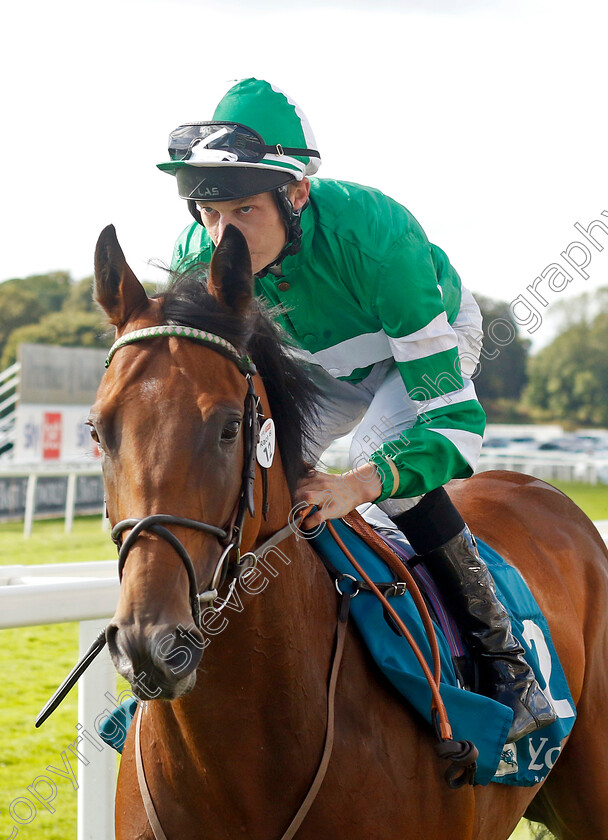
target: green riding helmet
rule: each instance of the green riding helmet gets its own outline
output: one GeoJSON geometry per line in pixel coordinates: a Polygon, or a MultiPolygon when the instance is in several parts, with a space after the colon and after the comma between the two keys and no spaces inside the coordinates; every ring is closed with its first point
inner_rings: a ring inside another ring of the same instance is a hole
{"type": "Polygon", "coordinates": [[[179,195],[187,201],[191,213],[200,224],[201,220],[196,203],[244,198],[264,192],[273,191],[287,230],[287,245],[280,257],[298,251],[301,234],[299,219],[301,211],[294,211],[288,197],[287,184],[315,173],[321,162],[315,139],[307,119],[296,103],[283,92],[266,81],[250,78],[233,84],[218,105],[211,121],[183,124],[169,134],[169,162],[158,164],[158,168],[176,177],[179,195]]]}

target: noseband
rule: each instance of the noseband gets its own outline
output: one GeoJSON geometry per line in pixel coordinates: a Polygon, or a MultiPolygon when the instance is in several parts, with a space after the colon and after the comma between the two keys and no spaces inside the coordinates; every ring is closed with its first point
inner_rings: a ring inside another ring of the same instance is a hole
{"type": "Polygon", "coordinates": [[[116,524],[111,531],[112,539],[119,549],[118,573],[120,581],[128,554],[143,532],[151,532],[168,542],[182,561],[188,577],[190,606],[195,627],[201,628],[201,601],[213,607],[219,589],[229,576],[231,592],[241,574],[254,566],[257,558],[251,553],[239,556],[244,520],[247,512],[254,517],[253,487],[255,476],[256,450],[261,419],[260,402],[254,388],[253,379],[256,369],[251,359],[240,354],[234,346],[220,336],[190,327],[171,325],[160,325],[130,332],[118,339],[111,348],[105,363],[106,369],[118,349],[126,345],[160,337],[186,338],[212,348],[235,363],[247,381],[248,388],[244,404],[244,462],[240,493],[227,525],[223,528],[204,522],[168,514],[156,514],[141,518],[126,519],[116,524]],[[216,537],[224,548],[217,563],[208,589],[200,591],[191,557],[182,542],[168,529],[166,525],[175,525],[201,531],[216,537]],[[230,565],[230,554],[235,549],[237,560],[230,565]],[[122,534],[127,530],[131,531],[123,541],[122,534]]]}

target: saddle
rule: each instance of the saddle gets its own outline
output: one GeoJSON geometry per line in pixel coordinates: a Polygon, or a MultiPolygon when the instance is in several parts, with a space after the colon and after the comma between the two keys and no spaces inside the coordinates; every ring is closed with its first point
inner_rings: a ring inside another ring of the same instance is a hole
{"type": "MultiPolygon", "coordinates": [[[[394,527],[385,529],[381,523],[366,519],[356,511],[343,518],[349,527],[374,550],[406,587],[404,569],[408,571],[419,590],[431,618],[438,627],[448,643],[454,667],[460,686],[467,690],[478,691],[478,681],[474,658],[470,655],[453,613],[424,565],[402,533],[394,527]],[[399,562],[395,563],[395,556],[399,562]]],[[[397,635],[401,635],[389,613],[385,611],[385,619],[397,635]]],[[[389,595],[393,594],[389,587],[389,595]]]]}
{"type": "Polygon", "coordinates": [[[474,780],[476,784],[487,784],[491,781],[517,785],[534,785],[545,778],[560,752],[562,739],[571,731],[576,714],[567,683],[552,642],[547,623],[521,574],[481,540],[477,539],[479,553],[488,566],[495,581],[498,596],[511,617],[513,632],[524,646],[527,661],[550,694],[559,716],[556,723],[513,744],[505,744],[512,716],[511,710],[492,699],[471,691],[475,686],[474,673],[467,663],[468,657],[456,625],[421,563],[409,570],[406,562],[414,553],[398,534],[386,535],[377,532],[355,512],[341,520],[334,520],[310,541],[331,574],[344,576],[357,593],[352,599],[350,610],[358,630],[377,665],[403,697],[435,728],[437,724],[432,692],[411,641],[423,656],[426,666],[436,674],[439,655],[440,691],[455,740],[474,743],[479,753],[474,780]],[[371,590],[370,581],[383,591],[392,608],[388,620],[386,607],[371,590]],[[393,610],[397,613],[410,638],[406,641],[392,618],[393,610]],[[430,623],[421,617],[420,600],[430,605],[430,623]],[[351,559],[343,552],[346,547],[351,559]]]}

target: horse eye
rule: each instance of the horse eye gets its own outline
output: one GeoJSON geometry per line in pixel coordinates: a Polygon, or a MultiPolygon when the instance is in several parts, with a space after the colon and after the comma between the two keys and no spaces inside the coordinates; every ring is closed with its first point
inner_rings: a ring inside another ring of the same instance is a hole
{"type": "Polygon", "coordinates": [[[234,441],[237,437],[240,429],[241,421],[239,420],[228,422],[224,428],[223,428],[221,437],[222,441],[227,442],[234,441]]]}
{"type": "Polygon", "coordinates": [[[91,437],[96,443],[100,442],[98,434],[93,423],[89,420],[84,424],[90,427],[90,433],[91,437]]]}

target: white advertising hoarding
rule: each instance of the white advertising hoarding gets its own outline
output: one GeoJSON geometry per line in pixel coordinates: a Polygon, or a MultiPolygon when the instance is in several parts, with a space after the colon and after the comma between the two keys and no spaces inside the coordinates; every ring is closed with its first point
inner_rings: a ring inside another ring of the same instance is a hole
{"type": "Polygon", "coordinates": [[[86,423],[91,406],[80,406],[53,404],[36,405],[28,404],[19,404],[16,417],[14,461],[24,463],[38,463],[82,462],[84,464],[92,464],[100,458],[97,446],[90,436],[90,430],[86,423]]]}
{"type": "Polygon", "coordinates": [[[22,344],[19,349],[21,367],[17,406],[15,414],[15,440],[12,460],[16,463],[44,463],[49,465],[67,463],[93,464],[100,458],[96,444],[92,441],[86,421],[104,370],[106,351],[101,349],[22,344]]]}

